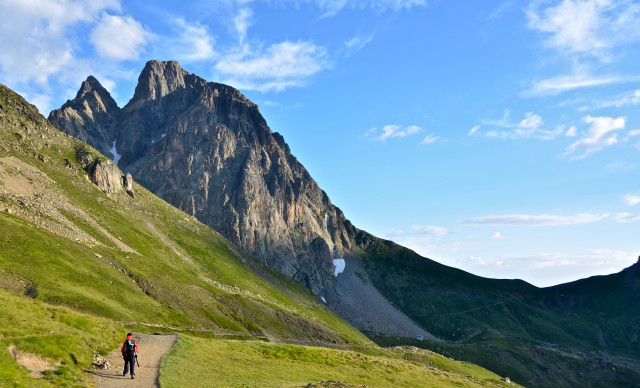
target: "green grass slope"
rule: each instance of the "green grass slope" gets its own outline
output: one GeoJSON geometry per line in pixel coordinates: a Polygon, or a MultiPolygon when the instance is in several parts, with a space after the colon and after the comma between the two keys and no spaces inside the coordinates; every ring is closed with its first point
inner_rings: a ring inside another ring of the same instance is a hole
{"type": "Polygon", "coordinates": [[[250,341],[219,341],[183,336],[175,347],[164,360],[160,381],[163,386],[201,386],[203,381],[207,387],[306,387],[312,384],[322,385],[332,381],[337,384],[323,386],[360,387],[471,387],[477,386],[512,387],[519,385],[507,382],[495,374],[472,364],[454,361],[440,355],[410,347],[399,349],[365,349],[348,351],[286,344],[278,344],[250,341]]]}
{"type": "Polygon", "coordinates": [[[17,294],[0,287],[0,305],[2,309],[0,316],[0,387],[36,387],[65,386],[82,386],[88,384],[90,376],[82,371],[92,363],[93,352],[105,354],[121,339],[124,328],[121,324],[91,315],[79,313],[64,307],[51,305],[17,294]],[[41,366],[42,375],[38,378],[31,375],[27,367],[41,366]]]}
{"type": "Polygon", "coordinates": [[[447,342],[417,341],[413,339],[395,339],[369,333],[379,344],[390,345],[401,343],[425,347],[456,358],[474,362],[526,385],[539,386],[624,386],[640,379],[640,369],[637,361],[640,357],[640,303],[640,272],[637,264],[617,274],[586,279],[564,285],[541,289],[519,280],[502,280],[482,278],[426,259],[407,249],[391,242],[378,240],[365,252],[363,262],[368,274],[378,289],[397,307],[430,332],[447,342]]]}
{"type": "Polygon", "coordinates": [[[335,367],[345,367],[334,375],[357,384],[368,381],[375,386],[388,386],[397,380],[406,386],[501,384],[499,377],[476,366],[461,364],[433,355],[415,355],[404,361],[401,353],[381,350],[371,345],[369,339],[331,312],[303,286],[273,271],[242,252],[202,223],[165,203],[139,186],[134,184],[135,198],[123,191],[103,192],[89,180],[77,159],[78,153],[109,166],[104,156],[53,128],[31,105],[0,84],[0,348],[0,386],[91,386],[89,370],[94,352],[103,353],[117,347],[124,332],[135,329],[144,332],[179,332],[183,335],[176,350],[166,361],[165,386],[174,386],[187,377],[192,386],[209,386],[223,376],[207,374],[213,352],[226,354],[225,369],[234,373],[223,378],[223,385],[292,386],[331,376],[335,367]],[[268,364],[273,377],[245,367],[253,362],[268,364]],[[327,348],[361,349],[361,355],[327,348]],[[363,355],[377,356],[375,364],[363,355]],[[325,346],[319,349],[295,344],[325,346]],[[306,372],[292,374],[299,367],[306,372]],[[277,344],[256,341],[282,342],[277,344]]]}

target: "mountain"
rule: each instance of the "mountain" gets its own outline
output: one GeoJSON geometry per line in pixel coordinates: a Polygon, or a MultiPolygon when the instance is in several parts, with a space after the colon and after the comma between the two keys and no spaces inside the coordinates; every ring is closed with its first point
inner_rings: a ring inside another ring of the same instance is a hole
{"type": "Polygon", "coordinates": [[[140,74],[134,96],[122,110],[110,105],[107,115],[118,117],[115,133],[111,121],[98,132],[112,135],[101,143],[97,137],[78,136],[72,122],[63,118],[82,114],[69,113],[75,106],[86,107],[93,96],[79,93],[77,99],[50,113],[49,120],[57,127],[101,150],[113,143],[120,157],[118,166],[132,173],[138,182],[173,205],[196,217],[276,270],[305,284],[317,294],[334,283],[332,258],[341,258],[353,249],[356,231],[293,155],[281,135],[270,130],[257,107],[236,90],[226,85],[208,82],[183,70],[177,62],[149,61],[140,74]]]}
{"type": "Polygon", "coordinates": [[[65,127],[69,134],[88,144],[95,144],[97,149],[103,154],[114,156],[111,152],[112,141],[115,137],[116,129],[116,119],[120,110],[108,91],[93,76],[89,76],[82,84],[74,100],[69,100],[59,109],[50,113],[49,120],[65,127]]]}
{"type": "Polygon", "coordinates": [[[0,247],[0,284],[47,303],[68,306],[106,318],[208,332],[228,333],[240,337],[264,337],[287,338],[297,341],[340,344],[367,342],[366,338],[335,316],[305,288],[261,264],[200,222],[169,205],[126,177],[113,162],[87,145],[58,131],[31,106],[1,84],[0,127],[0,247]]]}
{"type": "MultiPolygon", "coordinates": [[[[114,110],[117,132],[102,147],[114,144],[120,157],[118,165],[150,191],[211,227],[273,269],[304,284],[343,318],[378,342],[393,345],[401,342],[424,347],[437,348],[458,358],[470,360],[533,386],[618,385],[640,377],[640,370],[633,366],[640,355],[636,334],[640,328],[640,305],[632,302],[640,297],[635,281],[638,272],[632,269],[625,272],[627,281],[620,283],[614,274],[601,279],[594,290],[591,279],[547,289],[540,289],[522,281],[486,279],[432,261],[392,242],[379,239],[353,226],[292,154],[282,136],[268,127],[257,106],[232,87],[204,80],[183,70],[177,62],[149,61],[140,75],[134,96],[120,111],[114,110]],[[346,264],[343,272],[336,276],[336,264],[346,264]]],[[[65,121],[55,121],[55,110],[49,118],[62,131],[72,134],[65,121]]]]}
{"type": "Polygon", "coordinates": [[[503,280],[482,278],[426,259],[413,252],[390,241],[379,241],[367,250],[361,264],[375,287],[394,305],[435,336],[446,341],[403,339],[398,341],[378,333],[367,333],[380,344],[402,344],[426,347],[452,357],[476,363],[500,374],[509,376],[525,385],[541,387],[562,386],[612,387],[633,385],[632,381],[640,376],[640,343],[637,338],[640,331],[640,261],[616,274],[594,277],[548,288],[538,288],[520,280],[503,280]]]}
{"type": "MultiPolygon", "coordinates": [[[[178,345],[163,361],[161,380],[165,385],[212,386],[303,386],[340,377],[340,386],[468,386],[509,386],[501,377],[478,367],[414,348],[381,349],[331,311],[304,286],[268,268],[195,219],[165,202],[134,182],[109,159],[82,142],[58,131],[30,104],[6,87],[0,84],[0,346],[7,351],[0,351],[0,387],[91,387],[96,372],[116,380],[119,364],[107,372],[91,369],[92,361],[118,348],[127,330],[148,333],[179,333],[178,345]]],[[[141,343],[141,361],[144,368],[147,343],[141,343]]],[[[92,127],[99,130],[100,120],[92,127]]]]}

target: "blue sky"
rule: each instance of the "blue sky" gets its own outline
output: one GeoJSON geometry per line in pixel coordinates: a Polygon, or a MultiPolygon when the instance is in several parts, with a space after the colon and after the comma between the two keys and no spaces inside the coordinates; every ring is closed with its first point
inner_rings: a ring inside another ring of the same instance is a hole
{"type": "Polygon", "coordinates": [[[272,130],[282,133],[299,160],[355,225],[378,236],[391,239],[437,261],[488,277],[520,278],[543,287],[588,276],[616,272],[634,263],[640,253],[640,113],[640,2],[624,0],[481,1],[427,0],[230,0],[193,2],[102,0],[90,1],[0,0],[0,81],[23,95],[45,114],[74,96],[81,82],[90,74],[97,77],[123,107],[131,96],[140,70],[148,59],[178,60],[185,69],[209,80],[234,85],[259,105],[272,130]]]}

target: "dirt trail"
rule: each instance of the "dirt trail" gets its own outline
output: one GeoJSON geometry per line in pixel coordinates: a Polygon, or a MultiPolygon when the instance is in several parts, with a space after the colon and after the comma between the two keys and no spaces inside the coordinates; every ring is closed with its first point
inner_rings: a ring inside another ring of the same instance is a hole
{"type": "Polygon", "coordinates": [[[163,356],[170,351],[175,344],[178,338],[176,334],[166,335],[153,335],[134,333],[133,337],[138,341],[139,349],[139,359],[140,367],[135,367],[135,379],[131,379],[129,374],[124,378],[122,374],[124,367],[124,362],[119,348],[108,354],[107,359],[112,368],[107,370],[96,371],[95,384],[97,388],[140,387],[159,387],[159,377],[160,363],[163,356]]]}

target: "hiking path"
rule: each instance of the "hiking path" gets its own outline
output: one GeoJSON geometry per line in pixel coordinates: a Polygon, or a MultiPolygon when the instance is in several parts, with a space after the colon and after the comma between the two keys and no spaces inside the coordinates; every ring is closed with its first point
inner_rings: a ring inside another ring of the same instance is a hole
{"type": "Polygon", "coordinates": [[[163,356],[171,350],[177,341],[178,337],[176,334],[164,335],[157,335],[134,333],[133,338],[138,341],[139,351],[139,355],[138,359],[140,367],[136,366],[135,371],[135,379],[132,380],[129,374],[123,377],[124,362],[121,354],[120,347],[114,350],[106,357],[112,368],[105,370],[95,370],[95,387],[100,388],[141,387],[159,387],[159,380],[160,364],[163,356]]]}

